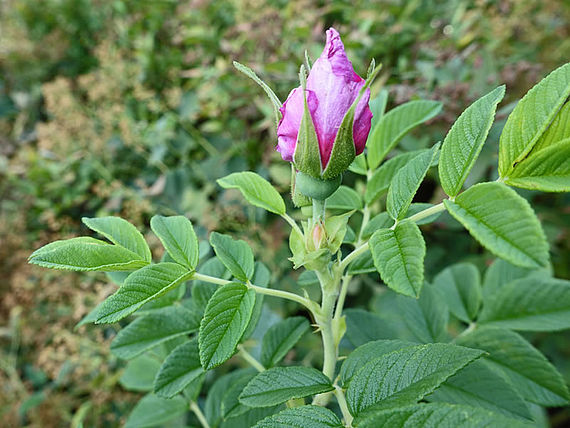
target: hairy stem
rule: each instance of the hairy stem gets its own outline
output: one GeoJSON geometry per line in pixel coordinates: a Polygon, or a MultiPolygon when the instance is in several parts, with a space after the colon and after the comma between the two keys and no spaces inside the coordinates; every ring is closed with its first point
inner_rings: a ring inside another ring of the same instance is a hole
{"type": "Polygon", "coordinates": [[[296,302],[304,306],[312,312],[313,308],[312,302],[308,299],[294,293],[289,292],[276,289],[272,289],[260,287],[252,284],[248,282],[247,286],[251,289],[258,293],[270,296],[277,297],[289,300],[296,302]]]}
{"type": "Polygon", "coordinates": [[[313,223],[316,223],[319,219],[324,220],[325,216],[325,212],[326,202],[325,200],[319,200],[313,199],[313,223]]]}
{"type": "Polygon", "coordinates": [[[349,411],[345,395],[341,387],[335,384],[335,388],[334,393],[336,397],[346,425],[348,427],[352,426],[353,417],[349,411]]]}
{"type": "MultiPolygon", "coordinates": [[[[310,300],[291,292],[284,291],[275,289],[271,289],[257,286],[248,282],[247,287],[260,294],[283,298],[289,300],[299,303],[312,311],[313,307],[310,300]]],[[[192,275],[191,279],[196,280],[200,280],[219,285],[225,285],[231,283],[231,281],[195,272],[192,275]]]]}
{"type": "Polygon", "coordinates": [[[348,289],[348,286],[353,276],[347,274],[342,277],[341,287],[335,311],[334,318],[338,320],[341,317],[348,289]]]}
{"type": "Polygon", "coordinates": [[[444,206],[443,202],[426,209],[419,212],[406,219],[406,221],[412,221],[416,222],[418,221],[445,210],[445,206],[444,206]]]}
{"type": "Polygon", "coordinates": [[[363,243],[363,244],[356,248],[341,261],[339,265],[340,270],[343,271],[346,269],[351,262],[364,253],[368,250],[369,246],[368,242],[363,243]]]}
{"type": "Polygon", "coordinates": [[[239,355],[254,368],[259,372],[262,372],[266,370],[264,366],[248,352],[242,344],[240,344],[237,346],[239,353],[239,355]]]}
{"type": "Polygon", "coordinates": [[[284,213],[283,215],[282,213],[282,218],[287,221],[287,223],[301,235],[303,235],[303,233],[299,226],[298,225],[295,220],[286,213],[284,213]]]}
{"type": "MultiPolygon", "coordinates": [[[[330,274],[328,270],[321,272],[316,272],[321,284],[322,294],[322,300],[321,307],[315,318],[321,332],[323,347],[323,373],[332,381],[334,378],[336,364],[338,357],[338,350],[335,335],[333,319],[333,313],[338,294],[339,279],[337,273],[330,274]]],[[[324,406],[330,401],[332,393],[328,393],[320,394],[315,397],[313,404],[324,406]]]]}
{"type": "Polygon", "coordinates": [[[190,404],[190,409],[196,416],[203,428],[210,428],[210,426],[205,416],[198,405],[195,401],[191,401],[190,404]]]}

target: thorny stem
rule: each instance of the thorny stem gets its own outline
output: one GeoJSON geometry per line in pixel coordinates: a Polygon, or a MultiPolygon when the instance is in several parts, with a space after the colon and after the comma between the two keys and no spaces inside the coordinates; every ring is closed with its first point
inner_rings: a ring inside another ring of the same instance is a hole
{"type": "Polygon", "coordinates": [[[190,410],[195,414],[203,428],[210,428],[210,426],[205,416],[198,405],[195,401],[191,401],[190,404],[190,410]]]}
{"type": "Polygon", "coordinates": [[[259,372],[262,372],[266,370],[264,366],[247,351],[243,345],[239,344],[237,347],[239,352],[239,355],[254,368],[259,372]]]}

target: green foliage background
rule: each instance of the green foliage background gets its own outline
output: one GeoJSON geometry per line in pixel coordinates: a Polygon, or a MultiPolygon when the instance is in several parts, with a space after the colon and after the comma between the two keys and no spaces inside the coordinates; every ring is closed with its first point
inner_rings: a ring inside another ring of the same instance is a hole
{"type": "MultiPolygon", "coordinates": [[[[149,1],[125,0],[6,0],[0,6],[0,239],[0,416],[11,426],[115,426],[122,422],[139,396],[119,386],[123,363],[110,355],[108,344],[115,330],[85,327],[74,333],[73,326],[115,288],[104,276],[51,273],[25,264],[31,250],[53,240],[87,233],[79,218],[118,214],[147,230],[151,214],[183,214],[192,219],[202,240],[210,230],[230,231],[248,241],[271,270],[282,273],[290,269],[284,224],[273,216],[243,205],[237,192],[219,189],[214,180],[232,172],[251,169],[272,180],[286,194],[290,170],[276,152],[272,109],[260,89],[231,66],[234,59],[255,69],[284,100],[295,81],[305,48],[314,58],[321,53],[325,30],[332,25],[340,31],[356,70],[363,75],[371,57],[384,66],[372,95],[384,87],[389,90],[391,107],[416,97],[443,101],[443,112],[427,127],[403,139],[402,150],[420,149],[442,139],[450,124],[468,104],[497,85],[507,83],[509,98],[501,104],[496,125],[468,181],[495,176],[498,133],[514,101],[547,73],[570,58],[570,3],[554,0],[429,0],[287,1],[283,0],[149,1]]],[[[427,229],[428,252],[426,266],[428,279],[452,262],[471,261],[482,269],[492,260],[452,219],[446,218],[427,229]]],[[[570,278],[568,195],[519,192],[531,200],[548,234],[556,277],[570,278]]],[[[570,378],[568,335],[546,336],[536,334],[528,337],[570,378]]],[[[373,289],[364,282],[351,291],[348,307],[368,307],[373,289]]],[[[441,197],[435,176],[421,187],[417,201],[428,202],[441,197]]],[[[563,426],[570,418],[567,409],[551,414],[552,426],[563,426]]],[[[283,277],[281,288],[294,287],[294,278],[283,277]]],[[[288,305],[273,308],[282,314],[292,314],[288,305]]]]}

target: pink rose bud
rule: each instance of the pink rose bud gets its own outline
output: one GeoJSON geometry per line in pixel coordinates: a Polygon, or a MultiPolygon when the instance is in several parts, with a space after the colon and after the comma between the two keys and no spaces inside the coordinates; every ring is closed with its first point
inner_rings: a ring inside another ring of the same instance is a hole
{"type": "Polygon", "coordinates": [[[343,44],[337,31],[331,27],[327,32],[327,41],[323,52],[313,65],[307,78],[305,96],[314,131],[310,124],[300,131],[305,108],[305,100],[301,86],[293,89],[280,110],[282,117],[277,127],[278,141],[278,150],[286,161],[294,162],[297,169],[316,178],[329,179],[339,176],[350,164],[355,156],[363,152],[371,126],[372,113],[369,107],[370,90],[366,88],[354,109],[350,110],[358,96],[366,81],[356,74],[346,55],[343,44]],[[311,142],[315,133],[319,149],[306,148],[311,142]],[[297,150],[301,143],[305,145],[301,151],[297,150]]]}

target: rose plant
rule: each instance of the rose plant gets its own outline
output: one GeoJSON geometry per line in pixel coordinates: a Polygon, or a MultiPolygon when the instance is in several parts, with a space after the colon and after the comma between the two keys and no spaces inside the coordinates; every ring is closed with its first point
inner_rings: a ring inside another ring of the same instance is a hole
{"type": "Polygon", "coordinates": [[[442,106],[437,101],[413,100],[386,113],[384,94],[370,101],[370,86],[379,69],[372,61],[365,80],[356,74],[344,50],[339,34],[331,28],[322,54],[312,65],[309,57],[300,69],[300,86],[292,90],[284,104],[252,70],[236,62],[235,66],[263,87],[274,107],[277,130],[277,149],[285,161],[291,162],[294,216],[288,215],[285,201],[266,179],[251,171],[232,174],[217,181],[223,188],[239,190],[248,203],[282,217],[290,226],[289,244],[293,269],[304,269],[298,277],[299,293],[280,289],[268,268],[257,260],[247,242],[212,231],[207,242],[198,240],[190,221],[182,216],[153,216],[150,225],[167,252],[157,263],[143,237],[134,226],[119,217],[83,218],[84,224],[110,242],[87,236],[50,243],[31,254],[30,263],[55,269],[108,272],[121,286],[80,323],[112,324],[134,316],[114,338],[110,351],[128,361],[126,387],[149,392],[131,413],[126,426],[155,426],[186,415],[188,408],[203,427],[471,427],[533,427],[542,407],[567,406],[570,395],[562,375],[520,332],[546,332],[570,328],[570,282],[551,277],[548,244],[542,227],[528,202],[512,187],[560,193],[570,190],[570,63],[555,70],[528,92],[510,114],[499,139],[499,179],[463,188],[486,139],[506,89],[502,85],[473,103],[457,119],[441,144],[387,158],[406,133],[438,114],[442,106]],[[485,248],[499,258],[486,269],[483,282],[477,267],[469,262],[450,265],[428,283],[424,277],[425,244],[419,226],[434,222],[445,210],[485,248]],[[356,276],[379,273],[378,313],[344,307],[348,290],[356,276]],[[313,368],[295,357],[284,359],[311,329],[322,338],[322,363],[313,368]],[[414,197],[429,170],[436,167],[445,198],[435,205],[413,203],[414,197]],[[297,306],[299,314],[276,321],[264,316],[264,297],[283,299],[297,306]],[[340,184],[347,169],[360,178],[358,191],[340,184]],[[243,362],[252,367],[212,373],[231,358],[231,368],[243,362]],[[317,283],[321,294],[317,299],[301,288],[317,283]]]}

